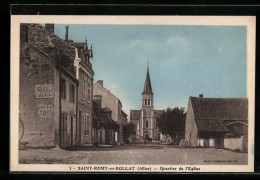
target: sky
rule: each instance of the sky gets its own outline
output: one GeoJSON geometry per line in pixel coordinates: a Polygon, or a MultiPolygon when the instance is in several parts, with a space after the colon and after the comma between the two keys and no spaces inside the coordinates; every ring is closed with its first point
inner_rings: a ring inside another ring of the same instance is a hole
{"type": "Polygon", "coordinates": [[[122,101],[123,109],[129,116],[131,109],[141,109],[142,101],[141,93],[143,91],[147,68],[147,61],[149,61],[149,69],[152,87],[154,95],[154,109],[162,109],[178,107],[183,107],[187,108],[189,96],[198,97],[201,93],[205,97],[228,98],[242,98],[247,97],[246,81],[247,33],[245,26],[204,26],[172,25],[88,25],[63,24],[55,24],[55,29],[54,33],[63,40],[65,36],[65,26],[69,25],[69,40],[76,42],[84,42],[87,37],[89,48],[92,43],[94,57],[91,61],[94,72],[94,83],[98,80],[103,80],[105,88],[118,97],[122,101]]]}

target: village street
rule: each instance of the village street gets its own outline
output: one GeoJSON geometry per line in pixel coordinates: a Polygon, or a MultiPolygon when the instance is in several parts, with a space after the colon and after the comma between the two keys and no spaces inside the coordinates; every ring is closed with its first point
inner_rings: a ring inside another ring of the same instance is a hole
{"type": "Polygon", "coordinates": [[[154,143],[146,144],[129,144],[118,146],[89,147],[84,147],[72,150],[50,149],[31,149],[19,150],[19,163],[40,164],[44,163],[53,164],[163,164],[167,165],[174,164],[181,164],[214,165],[220,165],[243,164],[247,164],[247,153],[242,153],[234,152],[229,150],[210,148],[184,148],[176,147],[169,145],[158,144],[154,143]]]}

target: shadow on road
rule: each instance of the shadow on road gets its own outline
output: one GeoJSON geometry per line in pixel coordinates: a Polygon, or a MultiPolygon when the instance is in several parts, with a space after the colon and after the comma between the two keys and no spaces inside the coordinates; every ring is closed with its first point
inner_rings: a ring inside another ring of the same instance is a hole
{"type": "Polygon", "coordinates": [[[149,144],[126,144],[122,145],[118,145],[103,147],[105,146],[86,146],[74,147],[66,149],[66,150],[71,151],[118,151],[136,149],[134,150],[141,149],[163,149],[163,148],[168,145],[149,144]]]}

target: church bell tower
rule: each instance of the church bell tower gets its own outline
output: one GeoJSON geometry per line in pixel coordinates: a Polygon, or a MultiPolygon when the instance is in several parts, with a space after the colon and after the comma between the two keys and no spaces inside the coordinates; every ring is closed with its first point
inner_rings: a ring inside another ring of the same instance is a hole
{"type": "Polygon", "coordinates": [[[153,94],[152,89],[149,72],[149,66],[147,62],[147,69],[146,78],[143,91],[142,94],[142,103],[141,122],[141,126],[140,124],[141,130],[141,139],[146,140],[153,139],[154,118],[153,99],[153,94]]]}

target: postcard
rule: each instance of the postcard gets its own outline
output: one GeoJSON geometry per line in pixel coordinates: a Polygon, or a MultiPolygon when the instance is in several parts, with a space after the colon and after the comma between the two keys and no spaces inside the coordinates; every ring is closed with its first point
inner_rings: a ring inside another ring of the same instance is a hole
{"type": "Polygon", "coordinates": [[[82,16],[11,15],[11,46],[10,149],[10,172],[109,172],[140,173],[158,172],[162,173],[189,172],[254,172],[254,165],[255,61],[256,18],[252,16],[82,16]]]}

